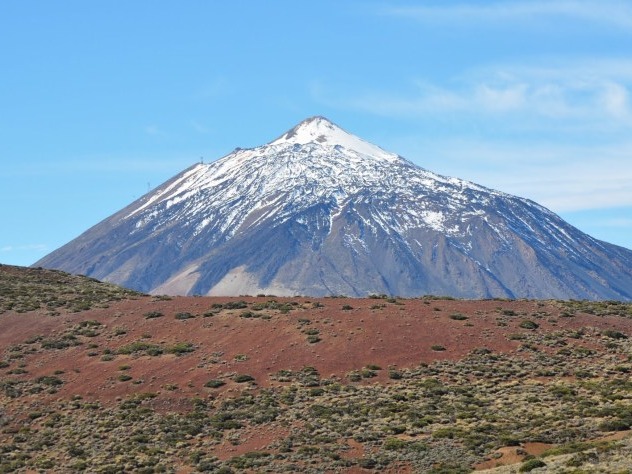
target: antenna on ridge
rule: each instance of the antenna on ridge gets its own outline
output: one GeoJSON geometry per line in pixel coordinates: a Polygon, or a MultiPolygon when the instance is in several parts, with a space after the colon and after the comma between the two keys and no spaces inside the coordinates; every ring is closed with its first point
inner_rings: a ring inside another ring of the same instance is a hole
{"type": "Polygon", "coordinates": [[[147,191],[149,192],[151,190],[151,186],[150,182],[147,182],[147,191]]]}
{"type": "Polygon", "coordinates": [[[200,157],[200,164],[204,164],[204,160],[203,157],[200,157]]]}

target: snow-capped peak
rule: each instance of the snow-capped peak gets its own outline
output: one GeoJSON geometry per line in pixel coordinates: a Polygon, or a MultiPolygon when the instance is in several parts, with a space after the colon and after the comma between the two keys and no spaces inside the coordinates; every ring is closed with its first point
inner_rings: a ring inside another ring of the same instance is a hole
{"type": "Polygon", "coordinates": [[[321,116],[314,116],[303,121],[269,144],[270,145],[292,145],[296,144],[303,145],[311,143],[318,143],[325,146],[339,146],[351,151],[377,158],[384,158],[391,161],[399,157],[395,154],[389,153],[379,147],[368,142],[344,130],[326,118],[321,116]]]}
{"type": "Polygon", "coordinates": [[[198,163],[87,232],[72,243],[36,264],[81,273],[157,294],[233,294],[260,293],[321,295],[382,293],[412,296],[424,294],[448,294],[460,297],[490,297],[632,299],[632,252],[593,240],[537,204],[457,179],[437,175],[346,132],[321,116],[305,120],[271,143],[248,149],[239,149],[212,163],[198,163]]]}
{"type": "Polygon", "coordinates": [[[320,116],[315,116],[304,120],[270,144],[290,143],[305,144],[312,142],[336,144],[337,139],[350,137],[350,135],[339,127],[324,117],[320,116]]]}

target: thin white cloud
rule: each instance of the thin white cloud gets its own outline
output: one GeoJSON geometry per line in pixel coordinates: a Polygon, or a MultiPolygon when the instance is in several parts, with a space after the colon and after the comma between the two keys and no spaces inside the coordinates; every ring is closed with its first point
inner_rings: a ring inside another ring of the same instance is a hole
{"type": "Polygon", "coordinates": [[[485,66],[465,73],[466,84],[490,83],[505,87],[526,87],[527,100],[522,104],[527,108],[545,116],[568,118],[596,117],[601,114],[607,117],[629,121],[631,115],[629,91],[632,87],[632,58],[584,58],[571,61],[553,57],[541,59],[539,64],[498,64],[485,66]]]}
{"type": "Polygon", "coordinates": [[[328,90],[323,83],[314,84],[311,90],[314,99],[328,106],[360,111],[418,124],[419,133],[380,144],[433,171],[470,180],[497,189],[534,200],[557,212],[632,206],[632,142],[629,137],[632,126],[632,59],[620,58],[600,59],[586,58],[569,61],[548,57],[539,64],[497,64],[466,71],[459,76],[439,84],[420,79],[396,91],[379,90],[343,91],[328,90]]]}
{"type": "Polygon", "coordinates": [[[25,245],[7,245],[0,248],[0,252],[6,253],[22,251],[27,251],[44,252],[48,251],[48,246],[44,244],[27,244],[25,245]]]}
{"type": "Polygon", "coordinates": [[[617,228],[628,229],[626,228],[632,229],[632,218],[613,218],[609,219],[604,219],[599,221],[599,225],[604,227],[617,228]]]}
{"type": "Polygon", "coordinates": [[[144,128],[144,132],[149,135],[154,136],[164,136],[165,134],[158,126],[151,124],[150,125],[146,125],[144,128]]]}
{"type": "Polygon", "coordinates": [[[518,195],[525,196],[557,212],[576,211],[582,211],[592,209],[605,209],[626,206],[632,206],[632,192],[627,184],[632,173],[628,174],[627,178],[602,176],[598,169],[594,169],[592,174],[586,174],[567,179],[552,177],[548,179],[538,179],[533,176],[531,180],[518,178],[513,182],[508,182],[505,176],[506,187],[510,187],[518,195]]]}
{"type": "Polygon", "coordinates": [[[217,77],[207,82],[197,89],[193,94],[193,98],[197,100],[212,100],[230,94],[232,89],[229,81],[223,77],[217,77]]]}
{"type": "Polygon", "coordinates": [[[505,26],[509,24],[519,24],[524,26],[526,22],[543,19],[553,19],[562,18],[579,20],[624,28],[632,28],[632,6],[628,3],[620,1],[574,1],[552,1],[510,1],[506,2],[443,4],[431,6],[421,5],[406,7],[388,7],[381,10],[382,14],[433,23],[442,22],[451,23],[464,21],[473,26],[488,26],[494,24],[505,26]]]}
{"type": "Polygon", "coordinates": [[[3,168],[3,173],[8,177],[23,178],[37,176],[50,176],[59,175],[72,176],[80,172],[101,173],[125,173],[129,172],[166,173],[176,173],[194,164],[199,161],[200,152],[194,150],[189,153],[156,153],[150,157],[141,155],[107,154],[95,154],[69,158],[59,161],[40,163],[36,166],[26,162],[20,162],[12,163],[3,168]]]}
{"type": "MultiPolygon", "coordinates": [[[[495,65],[464,72],[458,82],[448,81],[442,84],[433,84],[421,78],[408,84],[406,93],[377,90],[366,90],[362,92],[330,91],[321,83],[312,84],[311,91],[313,99],[332,107],[348,108],[378,115],[405,118],[420,118],[438,114],[465,114],[487,120],[498,116],[504,121],[508,118],[521,119],[526,126],[528,118],[549,130],[549,122],[537,122],[542,119],[583,127],[588,123],[592,127],[616,127],[632,125],[632,107],[630,103],[630,91],[632,87],[632,60],[625,59],[611,60],[592,60],[588,58],[575,64],[561,63],[557,67],[536,65],[532,66],[495,65]]],[[[556,62],[553,58],[546,62],[556,62]]]]}
{"type": "Polygon", "coordinates": [[[463,102],[469,107],[478,107],[490,111],[509,111],[522,109],[527,105],[528,97],[530,93],[528,85],[523,83],[515,83],[501,86],[500,87],[487,84],[480,84],[476,85],[474,91],[468,92],[469,96],[463,102]]]}
{"type": "Polygon", "coordinates": [[[393,145],[401,149],[395,150],[423,167],[446,175],[460,177],[505,192],[534,200],[556,212],[578,211],[592,209],[602,209],[632,205],[632,159],[632,142],[603,145],[582,146],[562,143],[539,143],[509,142],[503,143],[481,140],[436,139],[432,141],[426,140],[417,142],[413,140],[393,145]]]}
{"type": "Polygon", "coordinates": [[[620,84],[612,82],[608,82],[603,85],[602,91],[600,99],[602,107],[614,117],[626,119],[630,117],[630,112],[629,93],[626,87],[620,84]]]}
{"type": "Polygon", "coordinates": [[[194,131],[201,134],[208,134],[210,133],[210,129],[205,125],[195,120],[190,120],[190,124],[194,131]]]}
{"type": "Polygon", "coordinates": [[[536,60],[525,60],[520,63],[511,63],[489,64],[467,72],[467,76],[473,78],[487,77],[491,74],[496,74],[501,78],[509,79],[517,77],[526,77],[533,81],[546,82],[564,81],[573,84],[576,88],[586,83],[596,82],[605,78],[612,78],[624,82],[632,81],[632,58],[628,57],[588,57],[571,59],[553,56],[540,58],[536,60]]]}

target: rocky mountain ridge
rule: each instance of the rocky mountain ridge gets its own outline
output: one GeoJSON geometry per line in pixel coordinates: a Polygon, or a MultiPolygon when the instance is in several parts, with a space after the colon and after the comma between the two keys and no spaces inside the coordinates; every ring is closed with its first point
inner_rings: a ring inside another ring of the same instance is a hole
{"type": "Polygon", "coordinates": [[[371,293],[411,296],[438,294],[470,298],[507,297],[511,298],[632,299],[632,251],[590,238],[539,204],[458,179],[440,176],[354,136],[322,117],[309,118],[266,145],[250,149],[238,149],[211,164],[196,164],[35,264],[80,273],[146,292],[174,294],[236,295],[257,293],[366,296],[371,293]]]}

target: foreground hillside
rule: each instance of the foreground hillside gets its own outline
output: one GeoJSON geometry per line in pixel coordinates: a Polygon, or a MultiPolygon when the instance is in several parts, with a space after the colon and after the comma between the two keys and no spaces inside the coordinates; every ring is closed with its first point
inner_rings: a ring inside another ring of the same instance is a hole
{"type": "Polygon", "coordinates": [[[632,443],[628,437],[632,421],[631,349],[632,305],[613,302],[508,301],[464,301],[431,297],[416,299],[279,298],[270,296],[234,298],[144,296],[90,279],[44,270],[0,266],[0,472],[213,472],[461,472],[497,468],[494,472],[547,472],[624,472],[632,462],[632,443]]]}

